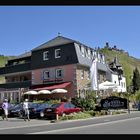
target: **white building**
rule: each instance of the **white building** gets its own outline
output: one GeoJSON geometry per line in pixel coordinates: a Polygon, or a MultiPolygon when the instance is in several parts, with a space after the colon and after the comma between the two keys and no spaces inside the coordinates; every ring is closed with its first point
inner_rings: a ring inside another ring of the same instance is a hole
{"type": "MultiPolygon", "coordinates": [[[[99,61],[97,61],[96,69],[94,65],[94,67],[92,67],[93,65],[91,67],[91,73],[93,74],[91,74],[93,78],[91,80],[93,85],[91,87],[95,87],[94,84],[96,84],[95,80],[96,81],[97,81],[98,86],[97,89],[96,88],[92,88],[93,90],[102,90],[99,88],[99,84],[104,83],[102,82],[108,81],[112,82],[112,85],[114,82],[114,87],[108,86],[108,88],[113,88],[111,89],[115,92],[123,93],[127,91],[126,89],[127,89],[126,83],[126,79],[124,75],[124,73],[122,67],[118,62],[117,57],[115,57],[112,63],[111,61],[109,64],[105,63],[99,63],[99,61]],[[96,72],[95,71],[97,68],[97,75],[95,75],[96,72]],[[96,80],[95,79],[96,76],[96,80]]],[[[104,88],[107,89],[107,87],[104,88]]]]}
{"type": "Polygon", "coordinates": [[[111,81],[117,85],[118,85],[116,89],[116,90],[113,91],[120,92],[126,92],[126,79],[123,75],[122,78],[119,82],[118,77],[118,75],[117,74],[113,74],[112,72],[111,77],[111,81]]]}
{"type": "Polygon", "coordinates": [[[114,88],[114,91],[119,92],[121,92],[122,93],[127,91],[126,81],[126,77],[124,75],[123,68],[122,67],[118,62],[117,56],[116,56],[113,61],[114,62],[109,63],[109,66],[108,64],[110,71],[111,76],[110,80],[111,82],[116,84],[117,86],[116,91],[114,88]]]}

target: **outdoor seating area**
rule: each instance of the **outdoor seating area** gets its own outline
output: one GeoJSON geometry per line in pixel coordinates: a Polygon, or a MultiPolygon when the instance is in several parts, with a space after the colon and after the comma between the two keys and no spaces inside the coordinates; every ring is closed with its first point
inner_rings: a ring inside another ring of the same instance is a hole
{"type": "Polygon", "coordinates": [[[55,94],[64,94],[68,92],[66,89],[55,89],[53,90],[40,90],[38,91],[34,90],[30,90],[26,92],[23,94],[23,98],[28,98],[30,100],[41,100],[39,99],[46,100],[48,98],[49,99],[53,98],[48,96],[48,95],[55,94]]]}

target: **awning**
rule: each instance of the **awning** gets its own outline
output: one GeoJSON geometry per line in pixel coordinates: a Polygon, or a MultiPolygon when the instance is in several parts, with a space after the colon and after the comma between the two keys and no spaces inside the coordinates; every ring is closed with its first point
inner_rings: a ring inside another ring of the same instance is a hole
{"type": "Polygon", "coordinates": [[[62,88],[62,89],[67,87],[67,86],[71,84],[71,82],[64,82],[66,83],[56,84],[58,85],[47,86],[39,88],[32,89],[37,91],[40,90],[51,90],[55,89],[62,88]]]}

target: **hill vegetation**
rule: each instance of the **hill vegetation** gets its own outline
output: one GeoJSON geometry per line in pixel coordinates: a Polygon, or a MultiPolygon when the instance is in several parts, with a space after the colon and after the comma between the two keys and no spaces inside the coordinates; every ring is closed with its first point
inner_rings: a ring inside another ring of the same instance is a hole
{"type": "MultiPolygon", "coordinates": [[[[15,57],[16,56],[8,56],[0,55],[0,67],[2,67],[6,64],[7,60],[15,57]]],[[[0,77],[0,83],[3,83],[4,81],[4,77],[0,77]]]]}

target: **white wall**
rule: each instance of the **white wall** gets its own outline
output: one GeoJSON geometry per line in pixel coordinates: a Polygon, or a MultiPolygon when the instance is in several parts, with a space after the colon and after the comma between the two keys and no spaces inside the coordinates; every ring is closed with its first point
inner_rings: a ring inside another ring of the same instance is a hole
{"type": "Polygon", "coordinates": [[[112,79],[112,82],[117,84],[118,85],[119,85],[117,89],[117,92],[126,92],[126,79],[127,78],[123,77],[122,78],[120,81],[120,86],[119,84],[118,75],[114,74],[111,75],[112,79]]]}

